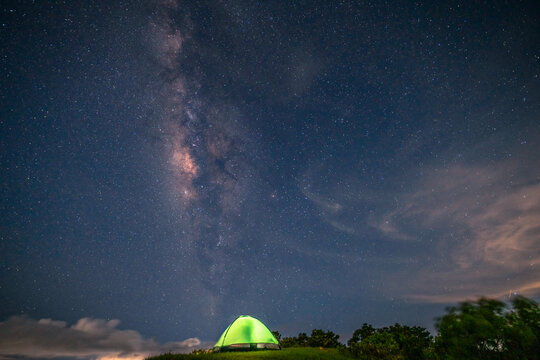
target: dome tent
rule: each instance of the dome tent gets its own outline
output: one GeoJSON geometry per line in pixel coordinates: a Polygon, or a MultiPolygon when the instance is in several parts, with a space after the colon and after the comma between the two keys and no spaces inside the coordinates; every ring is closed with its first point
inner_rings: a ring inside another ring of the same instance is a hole
{"type": "Polygon", "coordinates": [[[245,351],[270,349],[279,350],[280,348],[278,341],[268,328],[263,323],[257,319],[247,315],[241,315],[232,322],[223,333],[213,348],[215,352],[224,351],[245,351]]]}

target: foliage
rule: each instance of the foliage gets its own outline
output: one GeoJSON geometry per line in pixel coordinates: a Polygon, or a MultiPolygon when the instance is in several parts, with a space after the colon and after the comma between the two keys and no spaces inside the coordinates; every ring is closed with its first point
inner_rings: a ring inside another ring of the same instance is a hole
{"type": "Polygon", "coordinates": [[[417,326],[410,327],[397,324],[379,329],[378,332],[391,334],[396,343],[399,345],[400,352],[405,359],[424,359],[424,351],[432,344],[432,338],[428,331],[424,328],[417,326]]]}
{"type": "Polygon", "coordinates": [[[448,359],[459,358],[466,358],[477,359],[484,358],[488,359],[500,357],[502,351],[504,332],[503,334],[504,321],[503,312],[505,308],[505,304],[497,300],[480,299],[477,303],[465,302],[461,304],[458,308],[452,307],[448,309],[448,314],[439,319],[436,325],[439,331],[439,335],[436,340],[436,348],[438,353],[446,355],[448,359]]]}
{"type": "Polygon", "coordinates": [[[513,307],[513,312],[507,314],[507,319],[510,327],[506,333],[506,344],[510,352],[518,358],[533,358],[532,354],[535,354],[536,359],[540,358],[540,308],[537,302],[522,297],[515,297],[512,303],[513,307]]]}
{"type": "Polygon", "coordinates": [[[377,340],[386,339],[389,335],[397,346],[399,355],[405,359],[424,359],[426,350],[429,348],[432,342],[432,338],[428,331],[424,328],[416,326],[412,327],[395,324],[391,326],[378,329],[373,328],[370,324],[364,323],[361,328],[356,330],[351,338],[348,342],[353,354],[357,356],[361,354],[368,354],[382,350],[376,346],[380,346],[372,343],[377,340]],[[378,334],[383,336],[383,338],[373,336],[378,334]]]}
{"type": "Polygon", "coordinates": [[[398,360],[403,359],[398,344],[390,333],[386,332],[377,332],[361,340],[360,342],[352,343],[350,350],[352,355],[367,360],[398,360]]]}
{"type": "Polygon", "coordinates": [[[309,338],[306,333],[299,333],[297,342],[298,340],[298,345],[302,347],[307,346],[309,346],[309,338]]]}
{"type": "Polygon", "coordinates": [[[356,343],[363,339],[364,339],[375,333],[375,329],[372,325],[365,323],[364,323],[361,328],[354,331],[353,336],[349,340],[347,344],[350,346],[354,343],[356,343]]]}
{"type": "Polygon", "coordinates": [[[313,347],[334,348],[341,344],[338,341],[339,337],[340,336],[330,331],[324,331],[320,329],[313,329],[310,337],[308,337],[306,333],[301,333],[296,337],[286,337],[280,340],[280,345],[282,348],[295,347],[313,347]]]}
{"type": "Polygon", "coordinates": [[[280,341],[282,336],[279,332],[280,331],[271,331],[271,332],[275,337],[278,341],[278,342],[280,341]]]}
{"type": "Polygon", "coordinates": [[[320,329],[313,329],[310,337],[308,341],[309,346],[313,347],[334,348],[339,345],[339,335],[336,334],[330,331],[324,331],[320,329]]]}
{"type": "Polygon", "coordinates": [[[194,355],[209,354],[213,352],[213,350],[211,349],[194,349],[190,354],[194,355]]]}
{"type": "Polygon", "coordinates": [[[279,340],[279,342],[281,347],[284,348],[296,347],[300,346],[298,343],[298,338],[296,337],[286,337],[279,340]]]}
{"type": "Polygon", "coordinates": [[[438,356],[443,359],[540,359],[540,353],[539,338],[540,312],[537,302],[521,297],[515,297],[512,302],[513,308],[510,312],[504,303],[496,300],[482,298],[475,302],[465,302],[456,307],[449,308],[447,314],[438,320],[436,326],[440,335],[436,338],[435,347],[438,356]]]}
{"type": "Polygon", "coordinates": [[[298,337],[286,337],[280,340],[280,345],[282,348],[293,347],[304,347],[309,346],[309,338],[306,333],[299,333],[298,337]]]}

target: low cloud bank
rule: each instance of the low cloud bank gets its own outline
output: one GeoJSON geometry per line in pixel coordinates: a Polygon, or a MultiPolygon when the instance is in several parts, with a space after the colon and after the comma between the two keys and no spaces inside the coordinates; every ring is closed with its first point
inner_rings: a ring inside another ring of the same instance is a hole
{"type": "Polygon", "coordinates": [[[116,329],[120,320],[110,320],[83,318],[70,327],[66,322],[49,319],[34,320],[26,316],[14,316],[0,323],[0,358],[8,358],[12,356],[35,358],[74,357],[98,359],[102,360],[111,359],[142,359],[150,355],[168,352],[189,352],[192,348],[201,344],[200,339],[192,338],[177,342],[169,342],[161,344],[152,339],[144,339],[137,331],[116,329]]]}

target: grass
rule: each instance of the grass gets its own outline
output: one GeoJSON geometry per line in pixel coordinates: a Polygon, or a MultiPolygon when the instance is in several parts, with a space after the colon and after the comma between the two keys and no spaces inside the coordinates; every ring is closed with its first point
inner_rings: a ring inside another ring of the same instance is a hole
{"type": "Polygon", "coordinates": [[[193,354],[165,354],[149,358],[147,360],[172,360],[195,359],[205,360],[208,359],[216,360],[223,359],[233,359],[237,360],[250,359],[275,359],[279,360],[292,359],[308,359],[315,360],[346,359],[350,360],[351,358],[341,353],[336,349],[323,349],[307,347],[300,347],[298,348],[287,348],[280,350],[271,350],[248,352],[235,352],[215,353],[195,355],[193,354]]]}

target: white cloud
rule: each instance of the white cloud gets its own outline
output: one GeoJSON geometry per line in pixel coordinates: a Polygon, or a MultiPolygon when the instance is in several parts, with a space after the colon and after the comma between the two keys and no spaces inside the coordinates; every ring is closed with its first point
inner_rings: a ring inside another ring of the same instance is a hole
{"type": "Polygon", "coordinates": [[[99,359],[142,359],[150,355],[168,352],[187,352],[202,343],[196,338],[190,338],[183,341],[160,344],[153,339],[144,339],[137,331],[116,329],[121,321],[86,318],[79,319],[73,326],[68,326],[66,322],[49,319],[34,320],[26,316],[14,316],[0,323],[0,358],[14,356],[34,358],[71,357],[81,357],[99,359]]]}

